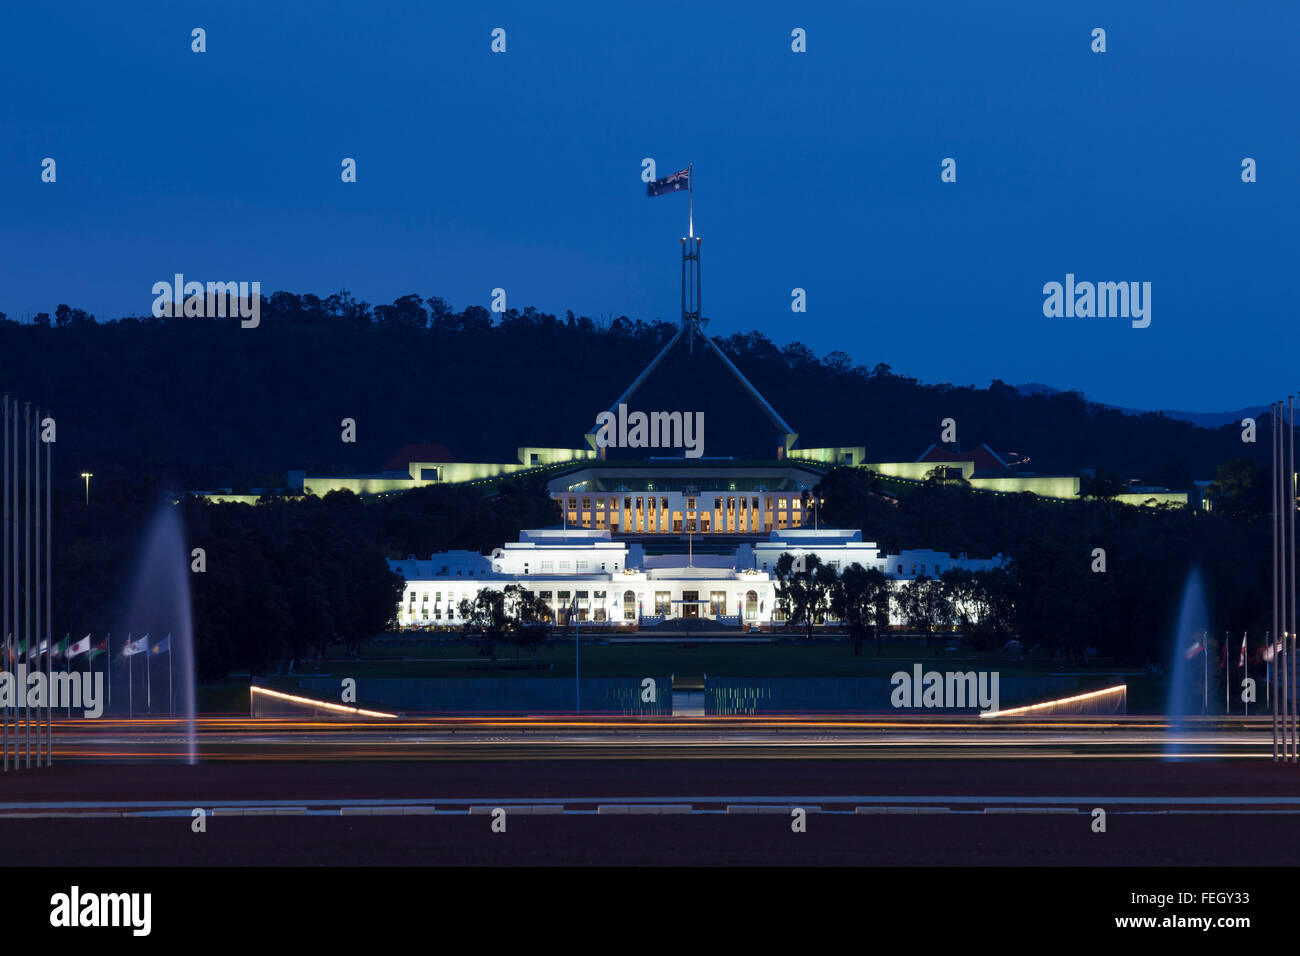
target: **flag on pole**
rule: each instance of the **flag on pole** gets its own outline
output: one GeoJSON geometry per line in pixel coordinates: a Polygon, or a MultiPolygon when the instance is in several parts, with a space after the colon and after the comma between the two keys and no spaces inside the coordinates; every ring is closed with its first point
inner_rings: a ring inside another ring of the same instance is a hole
{"type": "Polygon", "coordinates": [[[93,642],[89,652],[91,660],[100,654],[108,653],[108,635],[98,641],[93,642]]]}
{"type": "Polygon", "coordinates": [[[69,659],[76,657],[91,650],[91,635],[87,634],[84,638],[72,644],[67,653],[69,659]]]}
{"type": "Polygon", "coordinates": [[[1263,659],[1268,662],[1274,661],[1276,655],[1281,654],[1283,650],[1282,642],[1278,641],[1265,646],[1263,653],[1263,659]]]}
{"type": "Polygon", "coordinates": [[[1247,649],[1247,641],[1246,634],[1243,634],[1243,637],[1240,650],[1239,661],[1238,667],[1240,668],[1245,666],[1247,649]]]}
{"type": "MultiPolygon", "coordinates": [[[[36,654],[36,658],[39,659],[50,652],[50,643],[48,639],[42,639],[39,644],[36,654]]],[[[66,639],[56,642],[53,646],[52,657],[57,658],[62,655],[66,647],[66,639]]]]}
{"type": "Polygon", "coordinates": [[[647,196],[654,197],[680,191],[687,191],[690,187],[690,169],[687,168],[660,179],[647,183],[647,196]]]}
{"type": "Polygon", "coordinates": [[[128,643],[122,648],[121,656],[133,656],[147,651],[148,647],[148,634],[138,639],[128,643]]]}
{"type": "Polygon", "coordinates": [[[154,656],[169,652],[169,639],[170,635],[152,645],[149,649],[150,655],[154,656]]]}
{"type": "Polygon", "coordinates": [[[66,640],[61,640],[54,643],[51,650],[51,645],[49,639],[42,639],[35,654],[37,660],[49,653],[52,659],[56,659],[61,656],[66,648],[66,640]]]}
{"type": "Polygon", "coordinates": [[[1185,651],[1185,659],[1191,660],[1200,654],[1205,652],[1206,648],[1205,644],[1203,640],[1198,640],[1185,651]]]}

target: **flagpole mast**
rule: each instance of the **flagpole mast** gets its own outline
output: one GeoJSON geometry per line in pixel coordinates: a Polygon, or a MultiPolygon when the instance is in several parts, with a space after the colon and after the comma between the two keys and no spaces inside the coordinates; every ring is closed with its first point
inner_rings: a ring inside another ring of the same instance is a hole
{"type": "MultiPolygon", "coordinates": [[[[18,574],[19,555],[18,540],[19,517],[18,506],[18,404],[15,399],[11,406],[12,420],[9,430],[11,451],[8,457],[10,463],[8,475],[9,481],[7,490],[10,498],[10,520],[12,533],[10,539],[11,574],[7,584],[11,587],[12,599],[13,625],[10,639],[12,643],[8,650],[10,663],[17,667],[17,648],[21,640],[20,629],[21,616],[19,603],[18,574]]],[[[19,728],[20,714],[17,709],[17,698],[15,689],[13,722],[13,765],[15,770],[19,769],[19,728]]],[[[6,715],[6,726],[10,722],[6,715]]]]}
{"type": "MultiPolygon", "coordinates": [[[[51,463],[51,442],[42,441],[46,450],[44,503],[45,507],[45,573],[44,577],[45,593],[45,609],[44,624],[49,637],[50,646],[47,661],[47,714],[46,767],[52,766],[53,742],[53,696],[51,691],[52,673],[53,638],[52,613],[51,546],[52,540],[50,495],[51,489],[50,467],[51,463]]],[[[42,426],[38,420],[38,429],[42,426]]]]}
{"type": "MultiPolygon", "coordinates": [[[[31,615],[31,530],[30,526],[31,506],[31,448],[30,435],[31,407],[30,403],[24,403],[24,536],[24,620],[26,635],[26,661],[30,667],[30,653],[32,648],[31,615]]],[[[24,698],[25,726],[24,735],[25,769],[31,769],[31,712],[24,698]]]]}
{"type": "MultiPolygon", "coordinates": [[[[128,683],[129,705],[129,718],[133,718],[133,661],[128,653],[128,683]]],[[[131,644],[131,632],[128,632],[128,640],[124,648],[125,652],[129,652],[131,644]]]]}
{"type": "MultiPolygon", "coordinates": [[[[14,644],[15,650],[22,640],[21,625],[23,621],[21,610],[19,576],[20,548],[19,485],[19,418],[17,401],[13,405],[12,441],[12,503],[11,507],[12,519],[12,576],[14,619],[14,644]]],[[[16,695],[13,719],[13,761],[15,770],[20,769],[19,744],[21,713],[16,695]]]]}
{"type": "Polygon", "coordinates": [[[688,233],[690,238],[694,239],[693,224],[693,186],[694,182],[693,169],[693,163],[688,163],[688,233]]]}
{"type": "MultiPolygon", "coordinates": [[[[36,442],[41,416],[40,408],[36,406],[31,432],[28,437],[33,443],[34,456],[33,469],[34,482],[33,491],[34,512],[33,517],[34,544],[33,589],[35,609],[34,614],[34,625],[39,647],[44,646],[44,659],[38,656],[37,669],[39,674],[43,663],[48,665],[52,650],[49,639],[43,637],[42,603],[41,516],[41,472],[40,449],[36,442]]],[[[36,731],[36,767],[41,768],[45,733],[42,723],[47,716],[45,712],[49,694],[49,681],[47,675],[46,688],[46,700],[42,702],[37,712],[36,731]]]]}
{"type": "MultiPolygon", "coordinates": [[[[10,669],[9,647],[9,530],[10,524],[9,501],[10,488],[9,475],[9,395],[5,393],[2,402],[2,414],[4,419],[3,434],[3,479],[0,483],[3,493],[3,533],[0,542],[0,591],[3,591],[3,611],[4,669],[10,669]]],[[[9,769],[9,702],[7,697],[3,703],[3,772],[7,773],[9,769]]]]}
{"type": "Polygon", "coordinates": [[[694,181],[693,164],[688,164],[687,174],[689,203],[688,222],[689,237],[682,237],[682,306],[681,331],[686,333],[689,353],[693,355],[694,335],[700,324],[701,309],[700,304],[700,240],[694,236],[693,221],[693,189],[694,181]]]}
{"type": "MultiPolygon", "coordinates": [[[[6,532],[9,561],[9,571],[4,584],[11,597],[11,628],[7,639],[6,658],[9,667],[16,670],[21,615],[18,594],[18,529],[19,523],[17,489],[18,485],[18,422],[18,402],[14,399],[6,413],[6,482],[5,489],[9,520],[6,532]]],[[[13,750],[13,770],[19,769],[18,757],[19,741],[19,712],[17,708],[17,686],[11,701],[13,714],[6,708],[5,720],[6,730],[6,752],[5,767],[9,767],[9,748],[13,750]],[[10,722],[13,726],[11,746],[8,735],[10,722]]]]}

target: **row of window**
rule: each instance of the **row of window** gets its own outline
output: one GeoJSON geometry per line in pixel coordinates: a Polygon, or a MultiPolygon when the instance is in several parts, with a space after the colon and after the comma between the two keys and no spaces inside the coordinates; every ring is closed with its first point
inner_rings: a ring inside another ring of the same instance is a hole
{"type": "MultiPolygon", "coordinates": [[[[766,496],[765,501],[765,509],[769,511],[776,510],[801,510],[802,504],[801,499],[766,496]]],[[[736,511],[738,501],[740,510],[760,510],[760,498],[756,497],[750,498],[729,496],[725,499],[727,511],[736,511]]],[[[641,511],[647,508],[653,510],[656,505],[656,498],[627,497],[623,498],[623,510],[632,511],[641,511]]],[[[579,499],[583,511],[590,511],[593,507],[593,498],[570,496],[566,504],[570,510],[577,510],[579,499]]],[[[618,510],[617,498],[608,499],[608,507],[605,498],[594,498],[594,506],[596,510],[618,510]]],[[[686,510],[697,510],[697,498],[689,496],[686,500],[686,510]]],[[[670,506],[670,498],[664,497],[658,500],[660,510],[668,510],[670,506]]],[[[714,501],[714,511],[722,511],[724,507],[724,499],[718,496],[714,501]]],[[[557,500],[563,501],[561,495],[557,500]]]]}
{"type": "MultiPolygon", "coordinates": [[[[804,526],[804,519],[801,511],[761,512],[757,510],[723,511],[697,511],[663,510],[652,508],[647,512],[640,511],[621,513],[616,509],[608,512],[608,527],[612,532],[621,529],[627,532],[715,533],[769,533],[775,529],[798,528],[804,526]]],[[[598,509],[594,511],[571,509],[567,512],[567,521],[571,526],[606,530],[606,511],[598,509]]]]}
{"type": "MultiPolygon", "coordinates": [[[[594,621],[606,621],[607,591],[567,590],[541,590],[536,593],[552,610],[566,620],[574,610],[579,620],[587,620],[593,602],[596,606],[594,612],[594,621]]],[[[742,601],[738,596],[734,613],[741,614],[742,608],[746,619],[756,618],[761,608],[756,590],[749,590],[742,601]]],[[[732,613],[725,591],[710,591],[708,600],[709,616],[718,617],[732,613]]],[[[654,613],[659,616],[674,617],[672,591],[654,591],[654,613]]],[[[435,592],[433,613],[428,612],[429,593],[424,593],[419,616],[425,620],[443,620],[442,592],[435,592]]],[[[638,613],[638,600],[635,590],[626,590],[622,596],[621,608],[624,621],[636,620],[638,613]]],[[[691,613],[705,603],[699,599],[698,592],[683,591],[682,614],[691,613]]],[[[445,617],[450,620],[457,616],[456,594],[449,591],[445,617]]],[[[410,617],[416,617],[415,592],[410,592],[408,611],[410,617]]]]}
{"type": "MultiPolygon", "coordinates": [[[[564,559],[558,561],[558,571],[565,571],[575,570],[579,572],[591,571],[593,562],[586,560],[572,560],[564,559]]],[[[555,560],[541,560],[540,565],[540,572],[546,572],[555,571],[557,563],[555,560]]],[[[524,566],[524,574],[529,574],[529,566],[526,562],[524,566]]],[[[606,570],[606,564],[602,562],[599,568],[602,572],[606,570]]]]}
{"type": "MultiPolygon", "coordinates": [[[[923,564],[919,565],[911,565],[910,576],[916,576],[919,574],[927,574],[926,565],[923,564]]],[[[938,576],[942,574],[941,565],[935,563],[933,575],[938,576]]],[[[904,564],[898,564],[896,573],[901,576],[904,574],[904,564]]]]}

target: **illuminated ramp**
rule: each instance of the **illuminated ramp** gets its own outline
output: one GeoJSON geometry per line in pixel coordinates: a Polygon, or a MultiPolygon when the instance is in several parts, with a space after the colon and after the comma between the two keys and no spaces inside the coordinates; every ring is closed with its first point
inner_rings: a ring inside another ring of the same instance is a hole
{"type": "Polygon", "coordinates": [[[1123,715],[1127,714],[1127,684],[1122,684],[1107,688],[1039,703],[982,713],[981,717],[991,718],[1001,716],[1028,717],[1039,716],[1100,716],[1123,715]]]}

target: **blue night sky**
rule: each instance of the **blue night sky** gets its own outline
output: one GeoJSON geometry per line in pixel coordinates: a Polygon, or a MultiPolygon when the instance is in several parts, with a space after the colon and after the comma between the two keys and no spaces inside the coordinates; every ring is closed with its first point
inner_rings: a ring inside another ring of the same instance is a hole
{"type": "Polygon", "coordinates": [[[937,383],[1042,382],[1131,407],[1225,410],[1266,401],[1296,387],[1295,227],[1300,171],[1298,7],[1294,2],[940,3],[694,3],[617,4],[308,2],[127,3],[9,4],[0,29],[0,309],[16,319],[66,302],[105,318],[150,312],[153,284],[178,272],[197,280],[260,280],[263,289],[328,294],[343,288],[374,304],[411,292],[484,306],[499,285],[513,308],[676,321],[686,196],[646,199],[640,160],[653,156],[660,176],[696,163],[696,226],[703,239],[704,312],[714,335],[758,329],[780,344],[795,340],[937,383]],[[1135,330],[1123,319],[1044,318],[1042,285],[1070,272],[1082,280],[1152,282],[1152,326],[1135,330]],[[807,289],[808,313],[791,315],[791,288],[807,289]],[[192,27],[207,29],[208,53],[189,52],[192,27]],[[358,183],[340,182],[341,158],[357,158],[358,183]],[[43,157],[58,160],[58,183],[39,182],[43,157]],[[507,29],[507,53],[489,52],[491,28],[507,29]],[[958,183],[940,183],[942,158],[958,160],[958,183]],[[807,30],[808,53],[790,52],[792,28],[807,30]],[[1258,183],[1241,183],[1242,158],[1258,161],[1258,183]],[[1108,52],[1092,54],[1090,31],[1106,28],[1108,52]]]}

